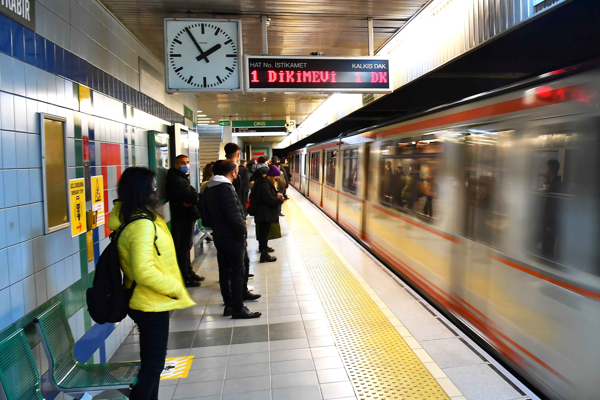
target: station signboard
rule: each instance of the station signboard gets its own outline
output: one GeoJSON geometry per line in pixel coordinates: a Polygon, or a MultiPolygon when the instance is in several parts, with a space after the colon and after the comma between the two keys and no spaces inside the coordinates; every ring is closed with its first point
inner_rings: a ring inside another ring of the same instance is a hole
{"type": "Polygon", "coordinates": [[[392,84],[388,59],[377,57],[329,57],[313,56],[309,57],[287,56],[245,56],[245,79],[247,92],[316,92],[357,93],[388,93],[392,91],[392,84]]]}

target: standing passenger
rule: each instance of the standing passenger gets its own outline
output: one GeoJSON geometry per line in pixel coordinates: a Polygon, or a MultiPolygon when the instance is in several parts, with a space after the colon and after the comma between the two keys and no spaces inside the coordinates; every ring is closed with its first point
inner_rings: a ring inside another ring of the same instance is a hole
{"type": "Polygon", "coordinates": [[[157,400],[161,373],[164,368],[169,332],[169,311],[187,308],[195,305],[187,292],[179,269],[173,240],[165,222],[155,210],[158,201],[158,197],[154,172],[145,168],[133,167],[125,170],[120,179],[118,187],[118,198],[110,215],[108,226],[113,231],[117,231],[123,223],[137,216],[144,216],[149,219],[140,219],[130,223],[120,235],[117,245],[121,265],[124,275],[124,285],[129,288],[135,280],[136,285],[129,304],[129,315],[137,325],[140,335],[139,341],[141,366],[137,381],[131,392],[130,400],[157,400]]]}
{"type": "Polygon", "coordinates": [[[257,201],[258,207],[255,215],[255,219],[257,235],[257,239],[259,242],[260,262],[273,262],[277,260],[276,257],[271,256],[269,253],[275,250],[268,246],[268,237],[270,229],[272,223],[278,223],[279,219],[279,208],[283,202],[283,198],[282,194],[277,192],[276,187],[276,180],[280,175],[280,171],[276,166],[272,165],[267,172],[267,176],[257,180],[253,190],[256,190],[256,195],[252,201],[257,201]]]}
{"type": "MultiPolygon", "coordinates": [[[[247,215],[246,206],[248,198],[249,186],[249,172],[245,166],[239,165],[239,174],[233,182],[233,186],[239,198],[246,216],[247,215]]],[[[240,155],[240,149],[238,145],[234,143],[227,143],[224,148],[226,158],[235,162],[236,164],[239,163],[240,155]]]]}
{"type": "Polygon", "coordinates": [[[238,166],[234,161],[230,160],[217,161],[213,167],[214,175],[203,195],[207,211],[210,215],[211,226],[213,230],[213,237],[216,248],[219,268],[219,282],[225,307],[223,316],[231,316],[235,319],[259,318],[262,314],[258,312],[250,312],[243,304],[244,296],[250,294],[255,297],[249,300],[254,300],[261,296],[247,292],[247,276],[244,263],[246,251],[247,225],[243,208],[232,184],[238,173],[238,166]]]}
{"type": "Polygon", "coordinates": [[[198,194],[195,188],[190,184],[189,177],[189,158],[185,155],[178,155],[175,160],[174,167],[169,169],[167,177],[167,196],[170,204],[171,214],[171,225],[173,238],[177,254],[177,259],[183,277],[187,287],[199,287],[204,278],[196,274],[193,270],[191,264],[190,252],[193,244],[193,234],[195,222],[200,218],[200,214],[197,208],[198,194]]]}

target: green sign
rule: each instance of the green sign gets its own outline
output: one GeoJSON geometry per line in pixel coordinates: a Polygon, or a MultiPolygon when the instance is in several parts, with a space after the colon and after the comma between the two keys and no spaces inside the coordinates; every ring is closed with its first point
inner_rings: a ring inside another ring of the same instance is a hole
{"type": "Polygon", "coordinates": [[[220,122],[219,120],[219,125],[222,126],[230,126],[230,121],[228,120],[221,120],[220,122]]]}
{"type": "Polygon", "coordinates": [[[371,94],[363,94],[362,96],[362,100],[363,106],[368,104],[372,101],[374,100],[374,94],[370,93],[371,94]]]}
{"type": "Polygon", "coordinates": [[[274,127],[285,127],[286,124],[286,120],[250,120],[248,121],[233,121],[233,127],[243,128],[247,128],[274,127]]]}
{"type": "Polygon", "coordinates": [[[184,104],[184,117],[191,121],[195,120],[194,119],[194,115],[193,111],[186,106],[184,104]]]}

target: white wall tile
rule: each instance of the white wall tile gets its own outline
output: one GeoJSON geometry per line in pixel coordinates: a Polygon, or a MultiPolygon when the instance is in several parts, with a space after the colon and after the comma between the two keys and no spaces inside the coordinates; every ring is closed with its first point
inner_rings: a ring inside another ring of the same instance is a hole
{"type": "Polygon", "coordinates": [[[26,116],[27,132],[31,133],[35,133],[40,134],[39,127],[39,117],[37,113],[38,112],[37,101],[30,99],[26,99],[26,116]]]}
{"type": "Polygon", "coordinates": [[[5,207],[13,207],[17,206],[18,202],[18,191],[17,170],[12,169],[10,170],[3,170],[3,179],[4,195],[5,207]]]}
{"type": "Polygon", "coordinates": [[[56,279],[56,269],[55,265],[52,265],[47,268],[43,271],[41,271],[46,273],[46,283],[47,293],[48,299],[49,299],[55,296],[58,292],[58,287],[56,279]]]}
{"type": "Polygon", "coordinates": [[[43,203],[39,202],[30,205],[31,217],[32,224],[31,233],[32,237],[35,238],[44,234],[44,224],[43,203]]]}
{"type": "Polygon", "coordinates": [[[36,79],[38,98],[39,101],[47,102],[48,98],[48,79],[49,73],[41,69],[36,69],[37,75],[36,79]]]}
{"type": "MultiPolygon", "coordinates": [[[[27,118],[26,101],[25,97],[15,96],[13,97],[14,103],[15,120],[14,122],[16,131],[25,132],[27,131],[27,118]]],[[[28,154],[26,153],[20,153],[23,154],[28,154]]],[[[27,158],[26,156],[22,158],[27,158]]]]}
{"type": "Polygon", "coordinates": [[[32,226],[30,205],[26,205],[18,207],[19,215],[19,241],[23,242],[24,241],[32,239],[32,226]]]}
{"type": "Polygon", "coordinates": [[[77,253],[72,256],[71,255],[72,260],[73,270],[73,278],[74,282],[80,281],[81,277],[81,271],[79,253],[77,253]]]}
{"type": "Polygon", "coordinates": [[[18,243],[20,238],[19,227],[20,229],[18,208],[14,207],[5,209],[6,222],[5,225],[6,229],[7,245],[12,246],[18,243]]]}
{"type": "Polygon", "coordinates": [[[14,95],[2,92],[0,95],[0,101],[1,105],[0,112],[1,122],[1,126],[3,130],[11,130],[11,131],[15,129],[14,116],[14,103],[13,96],[14,95]]]}
{"type": "Polygon", "coordinates": [[[10,291],[11,309],[12,321],[13,323],[17,321],[24,316],[25,312],[25,307],[23,287],[23,282],[19,281],[9,287],[10,291]]]}
{"type": "Polygon", "coordinates": [[[46,275],[46,271],[44,270],[35,274],[36,294],[36,304],[38,307],[44,303],[48,300],[47,291],[46,275]]]}
{"type": "Polygon", "coordinates": [[[9,273],[8,254],[7,248],[0,250],[0,289],[4,289],[10,285],[9,273]]]}
{"type": "Polygon", "coordinates": [[[75,139],[68,138],[67,141],[67,153],[68,167],[74,167],[76,166],[75,153],[75,139]]]}
{"type": "Polygon", "coordinates": [[[30,276],[23,280],[24,301],[25,305],[25,314],[32,312],[36,307],[35,276],[30,276]]]}
{"type": "Polygon", "coordinates": [[[38,100],[37,91],[37,68],[29,64],[25,64],[25,76],[26,94],[27,98],[38,100]]]}
{"type": "Polygon", "coordinates": [[[12,59],[13,75],[13,90],[16,95],[26,96],[25,81],[25,63],[17,59],[12,59]]]}
{"type": "Polygon", "coordinates": [[[33,254],[33,243],[30,239],[20,244],[21,258],[23,272],[23,276],[26,278],[33,275],[35,271],[34,269],[33,254]]]}
{"type": "Polygon", "coordinates": [[[12,323],[12,318],[10,296],[10,292],[8,287],[0,292],[0,329],[4,329],[12,323]]]}
{"type": "Polygon", "coordinates": [[[22,265],[21,258],[21,250],[19,245],[15,245],[8,248],[8,257],[9,275],[9,279],[11,286],[24,278],[22,265]]]}
{"type": "Polygon", "coordinates": [[[16,168],[16,136],[15,132],[1,131],[2,163],[2,167],[6,169],[7,168],[16,168]]]}
{"type": "MultiPolygon", "coordinates": [[[[15,138],[16,154],[15,152],[16,160],[16,168],[25,168],[29,167],[29,160],[30,156],[28,150],[28,134],[26,133],[18,132],[15,134],[15,138]]],[[[25,107],[25,103],[23,100],[23,108],[25,107]]],[[[27,129],[25,127],[23,132],[27,129]]],[[[17,97],[14,98],[17,99],[17,97]]]]}
{"type": "Polygon", "coordinates": [[[41,155],[41,136],[36,134],[29,134],[27,137],[27,144],[28,150],[27,154],[29,155],[28,159],[28,168],[42,168],[41,155]]]}

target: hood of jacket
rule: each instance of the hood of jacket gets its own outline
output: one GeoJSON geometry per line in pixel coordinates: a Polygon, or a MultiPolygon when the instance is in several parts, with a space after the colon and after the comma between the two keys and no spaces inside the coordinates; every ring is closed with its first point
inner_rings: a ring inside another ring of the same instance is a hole
{"type": "Polygon", "coordinates": [[[185,173],[174,167],[172,167],[168,170],[167,175],[167,179],[171,178],[175,176],[182,178],[184,178],[189,181],[189,175],[185,173]]]}
{"type": "Polygon", "coordinates": [[[214,175],[211,179],[208,184],[208,188],[209,188],[222,184],[230,184],[231,186],[232,182],[229,179],[224,176],[220,175],[214,175]]]}
{"type": "Polygon", "coordinates": [[[116,199],[113,203],[113,209],[111,210],[108,222],[108,227],[110,231],[115,231],[119,229],[123,223],[120,213],[121,211],[121,201],[117,200],[116,199]]]}

